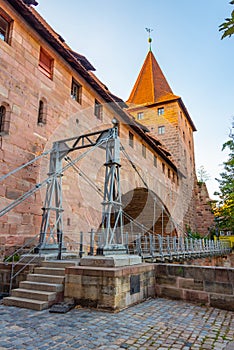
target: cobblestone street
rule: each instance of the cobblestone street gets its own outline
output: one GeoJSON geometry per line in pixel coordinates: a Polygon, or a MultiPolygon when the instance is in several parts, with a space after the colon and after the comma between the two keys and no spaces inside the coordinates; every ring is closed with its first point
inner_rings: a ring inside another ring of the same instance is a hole
{"type": "Polygon", "coordinates": [[[178,301],[173,301],[160,298],[150,300],[127,309],[117,314],[112,314],[88,309],[76,308],[65,314],[50,313],[46,310],[41,312],[0,305],[0,350],[7,349],[25,349],[29,350],[38,349],[101,349],[109,350],[113,349],[146,350],[158,349],[162,350],[175,349],[219,349],[234,350],[234,313],[213,308],[202,307],[178,301]]]}

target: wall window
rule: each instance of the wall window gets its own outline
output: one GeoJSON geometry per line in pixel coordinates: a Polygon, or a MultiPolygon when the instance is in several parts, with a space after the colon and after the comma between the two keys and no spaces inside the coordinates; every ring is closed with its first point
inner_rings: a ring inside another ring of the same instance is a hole
{"type": "Polygon", "coordinates": [[[10,26],[12,21],[10,17],[1,9],[0,10],[0,40],[2,40],[9,43],[9,38],[10,26]]]}
{"type": "Polygon", "coordinates": [[[37,124],[42,126],[42,125],[46,124],[47,107],[46,102],[45,100],[40,100],[39,102],[38,113],[38,117],[37,124]]]}
{"type": "Polygon", "coordinates": [[[100,120],[104,119],[103,118],[103,107],[101,103],[95,99],[94,113],[96,117],[100,120]]]}
{"type": "Polygon", "coordinates": [[[157,114],[159,115],[163,115],[164,113],[164,107],[161,107],[157,109],[157,114]]]}
{"type": "Polygon", "coordinates": [[[10,108],[8,104],[4,104],[0,105],[0,135],[5,135],[9,133],[10,115],[10,108]]]}
{"type": "Polygon", "coordinates": [[[168,169],[168,177],[170,180],[171,176],[171,172],[169,168],[168,169]]]}
{"type": "Polygon", "coordinates": [[[129,147],[130,145],[133,149],[134,145],[134,136],[129,130],[129,147]]]}
{"type": "Polygon", "coordinates": [[[165,134],[165,126],[159,126],[158,129],[158,134],[160,135],[165,134]]]}
{"type": "Polygon", "coordinates": [[[54,61],[52,57],[42,48],[40,49],[39,64],[39,70],[43,73],[48,77],[51,79],[52,79],[53,75],[53,69],[54,61]]]}
{"type": "Polygon", "coordinates": [[[162,163],[162,172],[165,173],[165,165],[166,164],[162,163]]]}
{"type": "Polygon", "coordinates": [[[80,104],[81,104],[82,88],[82,86],[73,79],[72,78],[71,93],[71,97],[80,104]]]}
{"type": "Polygon", "coordinates": [[[154,155],[154,166],[157,167],[157,156],[154,155]]]}
{"type": "Polygon", "coordinates": [[[137,115],[137,120],[141,120],[145,117],[144,116],[143,112],[138,112],[137,115]]]}
{"type": "Polygon", "coordinates": [[[175,182],[175,173],[173,171],[172,176],[172,180],[174,184],[175,182]]]}
{"type": "Polygon", "coordinates": [[[146,157],[146,147],[143,143],[142,145],[142,155],[145,159],[146,157]]]}
{"type": "Polygon", "coordinates": [[[6,113],[6,108],[4,106],[0,106],[0,133],[4,132],[4,128],[6,113]]]}

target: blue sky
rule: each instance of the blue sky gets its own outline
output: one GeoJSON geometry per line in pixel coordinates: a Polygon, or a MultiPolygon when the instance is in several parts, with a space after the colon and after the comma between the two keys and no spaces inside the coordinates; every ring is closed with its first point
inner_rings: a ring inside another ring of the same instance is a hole
{"type": "Polygon", "coordinates": [[[227,140],[234,113],[234,81],[233,70],[234,48],[234,37],[220,40],[221,35],[218,30],[218,26],[229,16],[233,8],[227,0],[107,0],[58,0],[38,0],[39,4],[36,9],[47,21],[65,40],[72,49],[86,56],[96,69],[96,74],[108,87],[115,94],[125,100],[128,98],[148,50],[146,27],[152,28],[152,50],[172,89],[175,94],[181,96],[198,130],[195,134],[195,155],[197,168],[203,165],[211,178],[207,183],[208,188],[211,196],[218,187],[217,181],[214,180],[222,170],[221,164],[227,158],[227,153],[221,152],[222,144],[227,140]]]}

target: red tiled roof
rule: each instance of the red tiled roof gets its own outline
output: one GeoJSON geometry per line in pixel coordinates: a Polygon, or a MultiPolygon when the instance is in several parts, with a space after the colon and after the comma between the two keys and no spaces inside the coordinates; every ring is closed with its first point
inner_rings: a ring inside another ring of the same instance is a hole
{"type": "Polygon", "coordinates": [[[174,95],[165,77],[154,56],[152,52],[153,51],[149,51],[133,88],[127,103],[136,105],[149,104],[155,103],[159,101],[163,101],[166,97],[166,99],[175,97],[178,98],[178,97],[174,95]]]}

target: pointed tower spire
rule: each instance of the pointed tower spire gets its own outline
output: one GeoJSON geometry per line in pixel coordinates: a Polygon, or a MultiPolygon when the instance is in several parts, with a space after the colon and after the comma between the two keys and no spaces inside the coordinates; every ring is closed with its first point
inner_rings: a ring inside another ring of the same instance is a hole
{"type": "MultiPolygon", "coordinates": [[[[129,104],[142,105],[142,104],[146,105],[154,103],[165,100],[176,98],[178,99],[179,97],[174,95],[166,79],[151,50],[151,39],[150,44],[150,48],[142,67],[129,98],[126,102],[129,104]]],[[[150,35],[150,29],[146,28],[150,35]]]]}

